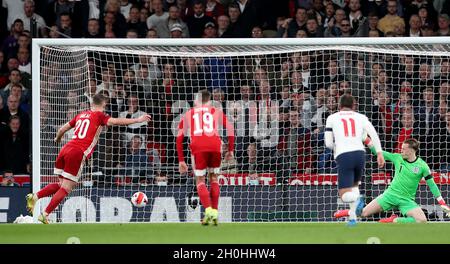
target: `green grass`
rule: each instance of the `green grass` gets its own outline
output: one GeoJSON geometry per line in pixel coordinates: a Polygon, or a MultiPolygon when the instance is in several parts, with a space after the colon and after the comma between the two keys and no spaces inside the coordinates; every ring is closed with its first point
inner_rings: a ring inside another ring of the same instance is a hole
{"type": "Polygon", "coordinates": [[[78,237],[81,243],[142,243],[165,244],[202,244],[206,243],[219,244],[292,244],[305,243],[309,244],[324,243],[367,243],[368,237],[378,237],[382,244],[411,243],[450,243],[450,223],[422,224],[395,224],[361,223],[354,227],[348,227],[343,223],[222,223],[218,227],[187,223],[151,223],[147,224],[52,224],[48,225],[34,224],[0,224],[0,243],[66,243],[69,237],[78,237]]]}

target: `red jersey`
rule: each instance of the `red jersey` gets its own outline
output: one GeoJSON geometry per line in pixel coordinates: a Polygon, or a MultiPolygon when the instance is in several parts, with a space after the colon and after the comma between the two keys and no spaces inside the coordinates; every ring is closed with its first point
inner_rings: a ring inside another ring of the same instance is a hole
{"type": "Polygon", "coordinates": [[[194,154],[200,152],[221,152],[221,140],[219,130],[219,126],[220,124],[227,129],[228,143],[228,151],[234,151],[234,132],[233,125],[228,123],[227,119],[224,113],[220,110],[208,105],[195,107],[190,109],[181,119],[178,127],[179,131],[177,138],[177,147],[179,162],[184,161],[183,148],[182,144],[184,135],[190,135],[190,145],[191,153],[194,154]]]}
{"type": "Polygon", "coordinates": [[[97,142],[103,126],[106,126],[110,116],[102,112],[98,111],[93,111],[90,110],[82,112],[73,118],[69,123],[71,127],[75,127],[74,134],[72,138],[66,145],[73,146],[81,149],[86,157],[89,158],[92,153],[97,142]]]}

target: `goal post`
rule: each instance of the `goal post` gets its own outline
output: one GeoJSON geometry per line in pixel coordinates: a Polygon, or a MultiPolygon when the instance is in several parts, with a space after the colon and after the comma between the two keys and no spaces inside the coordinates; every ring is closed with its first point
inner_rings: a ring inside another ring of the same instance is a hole
{"type": "MultiPolygon", "coordinates": [[[[236,127],[235,160],[223,163],[220,176],[221,196],[219,204],[221,222],[264,222],[268,221],[311,222],[337,221],[332,216],[335,210],[345,208],[338,198],[336,168],[331,152],[325,148],[323,141],[324,119],[336,109],[339,95],[350,92],[357,99],[357,110],[367,115],[381,136],[383,149],[396,152],[407,137],[416,137],[422,142],[420,156],[428,162],[444,197],[449,197],[447,169],[442,166],[450,155],[446,146],[439,144],[446,132],[445,107],[450,98],[450,47],[450,37],[413,37],[407,38],[205,39],[32,39],[32,85],[32,190],[36,192],[50,182],[59,180],[53,175],[54,162],[61,145],[52,144],[57,129],[77,113],[89,108],[91,94],[104,93],[110,97],[107,113],[114,117],[134,117],[149,112],[154,120],[150,123],[105,129],[91,159],[85,164],[79,185],[52,214],[51,221],[63,222],[199,222],[202,210],[194,188],[192,175],[178,175],[175,142],[176,128],[181,115],[192,105],[193,93],[206,88],[212,93],[213,105],[222,108],[236,127]],[[131,207],[130,197],[137,190],[147,194],[150,203],[144,208],[131,207]],[[428,90],[432,101],[428,106],[425,98],[428,90]],[[435,119],[427,119],[430,106],[435,119]]],[[[368,202],[386,189],[392,178],[393,165],[378,171],[372,154],[366,153],[366,170],[360,189],[368,202]]],[[[435,221],[445,220],[426,185],[421,182],[416,200],[435,221]]],[[[44,209],[49,201],[47,197],[38,203],[34,216],[44,209]]],[[[185,155],[190,157],[185,141],[185,155]]]]}

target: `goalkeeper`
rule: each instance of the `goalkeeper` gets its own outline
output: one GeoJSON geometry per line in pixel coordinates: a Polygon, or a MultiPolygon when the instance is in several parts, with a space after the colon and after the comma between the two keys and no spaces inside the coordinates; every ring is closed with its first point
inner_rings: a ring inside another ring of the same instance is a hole
{"type": "MultiPolygon", "coordinates": [[[[427,184],[445,214],[450,217],[450,208],[446,204],[431,174],[429,167],[424,160],[416,156],[419,146],[419,142],[415,139],[410,138],[404,141],[400,154],[383,151],[383,155],[386,160],[393,162],[395,169],[394,177],[389,187],[379,196],[364,207],[362,212],[361,217],[367,217],[380,212],[389,210],[394,208],[398,208],[404,217],[399,217],[394,214],[391,217],[382,219],[378,222],[387,223],[412,223],[416,222],[421,223],[425,223],[427,219],[422,209],[415,201],[416,194],[419,183],[422,177],[425,178],[427,184]]],[[[370,149],[372,153],[377,154],[369,136],[363,141],[370,149]]],[[[348,210],[340,210],[335,213],[336,218],[348,216],[348,210]]]]}

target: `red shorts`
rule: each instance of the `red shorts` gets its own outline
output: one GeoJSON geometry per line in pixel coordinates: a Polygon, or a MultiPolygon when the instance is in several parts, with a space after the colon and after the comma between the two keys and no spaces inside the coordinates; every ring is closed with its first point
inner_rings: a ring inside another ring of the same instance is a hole
{"type": "Polygon", "coordinates": [[[86,158],[85,157],[83,151],[79,148],[65,145],[61,150],[56,160],[55,164],[54,173],[72,181],[78,182],[86,158]]]}
{"type": "Polygon", "coordinates": [[[195,176],[205,176],[206,174],[207,169],[209,169],[209,172],[212,172],[216,174],[220,173],[221,159],[221,153],[219,152],[199,152],[197,153],[192,155],[192,160],[194,171],[195,176]]]}

